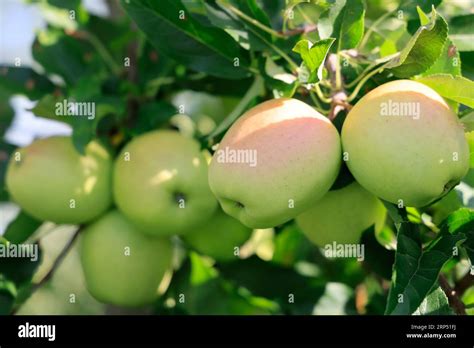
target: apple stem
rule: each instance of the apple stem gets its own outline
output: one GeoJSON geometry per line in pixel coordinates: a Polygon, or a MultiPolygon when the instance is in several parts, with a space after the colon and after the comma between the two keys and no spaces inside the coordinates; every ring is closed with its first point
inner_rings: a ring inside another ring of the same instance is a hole
{"type": "Polygon", "coordinates": [[[330,77],[331,81],[332,94],[331,101],[331,105],[328,117],[331,121],[334,120],[337,115],[340,111],[346,110],[350,110],[351,106],[347,101],[348,99],[347,94],[344,88],[343,77],[341,73],[339,54],[330,54],[327,59],[326,64],[330,77]]]}

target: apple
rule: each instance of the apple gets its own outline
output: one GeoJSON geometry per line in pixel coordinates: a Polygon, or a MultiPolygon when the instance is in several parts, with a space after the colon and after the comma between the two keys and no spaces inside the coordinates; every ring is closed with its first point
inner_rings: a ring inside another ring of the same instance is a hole
{"type": "Polygon", "coordinates": [[[208,93],[189,90],[182,90],[172,95],[170,101],[176,108],[180,115],[176,115],[171,119],[171,123],[177,126],[183,132],[189,128],[193,132],[196,127],[200,134],[205,135],[210,133],[232,110],[238,104],[239,99],[227,96],[216,96],[208,93]]]}
{"type": "Polygon", "coordinates": [[[236,258],[235,249],[244,244],[250,237],[252,230],[242,224],[237,220],[218,209],[218,211],[207,221],[203,224],[194,228],[183,236],[184,241],[194,249],[203,254],[211,257],[218,261],[230,261],[236,258]]]}
{"type": "Polygon", "coordinates": [[[174,94],[171,99],[171,103],[177,108],[179,112],[188,115],[197,121],[204,116],[209,117],[216,122],[221,122],[231,111],[238,104],[239,100],[236,98],[225,96],[216,96],[208,93],[189,90],[183,90],[174,94]]]}
{"type": "Polygon", "coordinates": [[[172,130],[152,131],[135,138],[126,145],[115,161],[113,190],[116,203],[120,211],[133,223],[145,233],[153,235],[164,235],[179,234],[209,219],[217,207],[217,203],[207,183],[208,165],[205,156],[201,151],[199,143],[172,130]]]}
{"type": "Polygon", "coordinates": [[[6,177],[6,185],[12,199],[25,211],[39,220],[50,221],[60,224],[80,224],[91,220],[101,215],[108,209],[112,202],[111,178],[112,172],[112,160],[110,154],[98,143],[94,141],[88,144],[83,155],[76,151],[70,137],[52,137],[37,140],[28,146],[14,151],[9,162],[6,177]]]}
{"type": "Polygon", "coordinates": [[[80,256],[87,287],[92,296],[101,302],[126,307],[139,307],[153,302],[157,296],[157,290],[165,274],[171,268],[172,252],[172,245],[168,238],[160,237],[153,237],[141,233],[118,211],[114,210],[103,216],[84,229],[81,233],[80,256]]]}
{"type": "Polygon", "coordinates": [[[380,231],[384,224],[386,214],[386,210],[381,201],[354,181],[350,184],[338,190],[331,190],[320,200],[308,210],[301,214],[295,219],[297,224],[310,241],[321,247],[334,242],[341,244],[352,244],[359,243],[362,232],[374,224],[376,232],[380,231]]]}
{"type": "Polygon", "coordinates": [[[456,115],[441,96],[432,89],[418,82],[407,80],[397,80],[382,85],[369,92],[354,106],[345,119],[342,131],[342,141],[345,160],[351,173],[362,186],[375,195],[387,201],[404,206],[422,207],[428,205],[449,192],[469,170],[469,148],[465,138],[463,128],[456,115]]]}
{"type": "Polygon", "coordinates": [[[337,177],[341,161],[341,148],[339,135],[336,129],[330,121],[307,104],[295,99],[281,98],[264,102],[249,110],[236,121],[227,132],[213,156],[209,170],[209,184],[224,211],[239,220],[245,225],[252,228],[269,228],[283,223],[295,217],[310,207],[329,190],[337,177]]]}

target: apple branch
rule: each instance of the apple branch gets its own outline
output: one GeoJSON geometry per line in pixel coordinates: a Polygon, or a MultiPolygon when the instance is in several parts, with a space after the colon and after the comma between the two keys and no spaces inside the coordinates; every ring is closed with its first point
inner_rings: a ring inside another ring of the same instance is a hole
{"type": "MultiPolygon", "coordinates": [[[[32,285],[30,289],[30,296],[36,292],[39,289],[46,283],[51,280],[53,276],[56,271],[60,266],[72,248],[79,235],[80,232],[83,228],[83,226],[79,226],[79,228],[75,231],[73,235],[70,239],[66,244],[53,263],[51,267],[44,277],[38,282],[32,285]]],[[[12,310],[11,315],[16,314],[21,307],[21,305],[12,310]]]]}
{"type": "Polygon", "coordinates": [[[449,303],[450,305],[458,315],[465,315],[468,313],[466,313],[464,304],[459,297],[458,293],[450,286],[446,278],[443,274],[439,274],[439,283],[442,289],[445,293],[448,298],[449,303]]]}
{"type": "Polygon", "coordinates": [[[326,67],[329,73],[330,77],[332,92],[331,105],[328,117],[331,121],[335,118],[340,111],[345,110],[350,110],[351,106],[347,101],[348,99],[347,94],[343,86],[344,85],[340,67],[339,56],[338,54],[330,54],[327,59],[326,63],[326,67]]]}

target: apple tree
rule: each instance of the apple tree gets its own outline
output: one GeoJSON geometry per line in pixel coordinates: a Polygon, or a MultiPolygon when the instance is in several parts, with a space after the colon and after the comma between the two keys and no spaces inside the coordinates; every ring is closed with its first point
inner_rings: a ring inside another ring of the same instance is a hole
{"type": "Polygon", "coordinates": [[[0,62],[0,200],[5,229],[0,237],[0,314],[32,314],[42,298],[36,295],[61,282],[61,267],[67,267],[81,281],[63,284],[55,301],[66,301],[71,308],[57,313],[89,314],[89,308],[71,306],[93,296],[102,313],[195,314],[474,314],[474,144],[474,5],[473,1],[425,0],[159,0],[106,0],[108,16],[98,16],[81,1],[27,0],[28,6],[36,6],[48,24],[38,31],[30,50],[35,64],[25,65],[20,57],[10,62],[0,62]],[[8,135],[16,117],[10,100],[19,94],[35,102],[30,110],[36,117],[66,124],[70,133],[37,140],[20,148],[8,135]],[[66,236],[52,254],[53,234],[66,236]]]}

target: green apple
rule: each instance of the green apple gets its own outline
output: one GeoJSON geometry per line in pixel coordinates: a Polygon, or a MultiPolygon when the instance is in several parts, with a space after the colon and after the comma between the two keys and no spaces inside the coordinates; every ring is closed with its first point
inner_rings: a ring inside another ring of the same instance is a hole
{"type": "Polygon", "coordinates": [[[125,307],[139,307],[153,302],[157,296],[157,290],[165,274],[171,268],[172,252],[172,245],[169,239],[162,237],[153,237],[141,233],[121,214],[115,210],[101,217],[82,231],[81,235],[80,256],[88,290],[96,299],[102,302],[125,307]]]}
{"type": "Polygon", "coordinates": [[[296,222],[308,239],[315,244],[321,247],[334,242],[341,244],[352,244],[359,243],[362,232],[374,224],[376,232],[380,231],[384,224],[386,214],[386,210],[381,201],[354,181],[354,182],[340,189],[330,191],[320,200],[308,210],[303,213],[296,218],[296,222]]]}
{"type": "Polygon", "coordinates": [[[234,123],[225,135],[212,159],[209,170],[209,181],[211,189],[219,201],[224,211],[239,220],[245,225],[252,228],[269,228],[283,223],[295,217],[310,207],[328,191],[337,177],[341,161],[341,148],[339,135],[336,129],[328,119],[303,102],[295,99],[282,98],[267,101],[249,110],[234,123]]]}
{"type": "Polygon", "coordinates": [[[31,215],[41,220],[67,224],[80,224],[91,220],[103,214],[112,203],[111,177],[112,173],[112,160],[110,154],[100,145],[96,141],[88,144],[83,155],[76,151],[70,137],[51,137],[34,141],[30,145],[13,152],[9,162],[6,177],[6,185],[12,199],[24,210],[31,215]]]}
{"type": "Polygon", "coordinates": [[[144,232],[153,235],[162,235],[179,234],[209,219],[217,207],[217,203],[207,183],[208,165],[205,156],[201,151],[199,143],[192,139],[182,136],[178,132],[169,130],[159,130],[150,132],[135,138],[125,146],[115,163],[113,189],[115,200],[120,211],[133,223],[144,232]]]}
{"type": "Polygon", "coordinates": [[[361,185],[375,195],[387,201],[404,206],[422,207],[428,205],[451,190],[467,172],[469,167],[469,148],[465,138],[463,128],[455,114],[441,96],[430,88],[420,83],[408,80],[397,80],[382,85],[369,92],[354,106],[345,119],[342,131],[342,141],[345,159],[352,174],[361,185]]]}
{"type": "Polygon", "coordinates": [[[224,96],[216,96],[208,93],[189,90],[183,90],[174,94],[171,99],[171,103],[177,108],[179,112],[190,116],[197,121],[204,116],[210,117],[212,119],[217,122],[221,122],[234,107],[238,104],[239,100],[236,98],[224,96]]]}
{"type": "Polygon", "coordinates": [[[206,222],[194,228],[184,235],[183,239],[194,249],[203,254],[211,257],[218,261],[230,261],[236,258],[235,249],[244,244],[250,237],[252,230],[242,224],[237,220],[218,209],[218,211],[206,222]]]}
{"type": "Polygon", "coordinates": [[[184,90],[176,93],[171,96],[171,102],[176,108],[181,115],[176,115],[172,118],[171,122],[180,128],[189,128],[188,122],[194,122],[197,129],[201,134],[209,134],[233,109],[238,104],[239,99],[233,97],[212,95],[208,93],[189,90],[184,90]],[[185,117],[181,116],[188,115],[185,117]]]}

